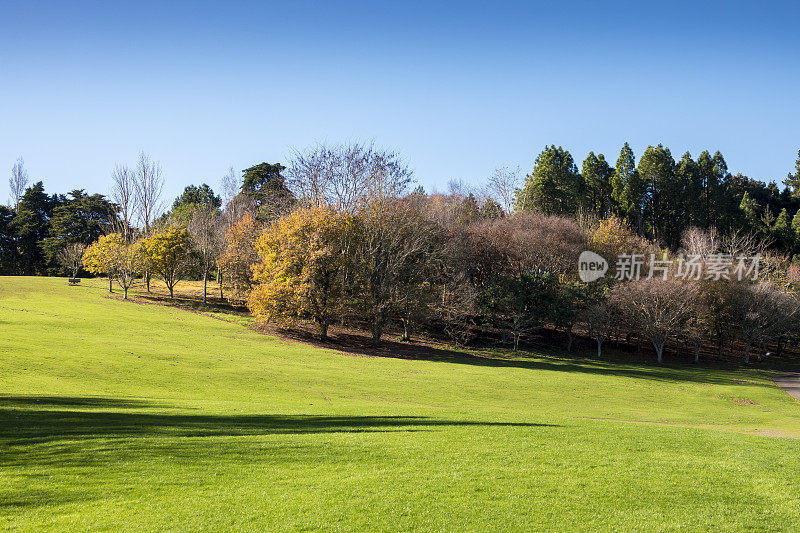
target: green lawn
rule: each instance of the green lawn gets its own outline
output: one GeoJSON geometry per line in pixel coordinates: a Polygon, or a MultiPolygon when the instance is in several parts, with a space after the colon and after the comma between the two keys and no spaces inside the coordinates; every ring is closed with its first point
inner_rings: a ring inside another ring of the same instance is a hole
{"type": "Polygon", "coordinates": [[[63,279],[0,277],[0,526],[14,530],[233,530],[451,530],[796,530],[800,514],[800,403],[774,387],[767,372],[654,367],[565,360],[541,354],[513,361],[468,357],[429,361],[351,356],[257,334],[241,325],[174,308],[108,299],[102,279],[67,288],[63,279]]]}

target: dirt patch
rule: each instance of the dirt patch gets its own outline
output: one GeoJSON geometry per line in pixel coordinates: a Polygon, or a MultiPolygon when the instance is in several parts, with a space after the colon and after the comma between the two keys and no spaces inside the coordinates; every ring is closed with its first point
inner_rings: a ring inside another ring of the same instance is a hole
{"type": "Polygon", "coordinates": [[[671,426],[681,426],[678,424],[663,422],[643,420],[633,419],[606,418],[604,417],[585,417],[577,416],[572,418],[578,419],[593,420],[607,421],[632,423],[651,424],[671,426]]]}
{"type": "Polygon", "coordinates": [[[754,381],[750,380],[738,379],[732,379],[730,380],[734,383],[748,385],[761,385],[761,383],[754,381]]]}
{"type": "Polygon", "coordinates": [[[760,429],[756,429],[751,431],[753,434],[764,437],[781,438],[798,439],[798,437],[792,434],[785,431],[780,430],[760,429]]]}
{"type": "Polygon", "coordinates": [[[732,400],[736,405],[745,406],[753,406],[762,405],[758,403],[751,400],[747,398],[733,398],[732,400]]]}

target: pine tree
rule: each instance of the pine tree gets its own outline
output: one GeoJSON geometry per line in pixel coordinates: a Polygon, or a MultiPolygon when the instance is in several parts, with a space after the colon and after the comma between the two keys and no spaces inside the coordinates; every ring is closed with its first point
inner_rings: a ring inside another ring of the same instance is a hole
{"type": "Polygon", "coordinates": [[[570,153],[562,148],[552,145],[545,148],[536,159],[533,172],[526,177],[526,181],[523,187],[518,193],[516,201],[517,205],[517,211],[536,210],[546,214],[573,214],[578,210],[579,200],[583,194],[583,186],[582,179],[570,153]]]}
{"type": "Polygon", "coordinates": [[[647,228],[654,239],[664,239],[668,240],[672,237],[675,213],[671,206],[676,200],[680,192],[676,187],[674,171],[675,163],[668,148],[660,144],[655,147],[649,146],[639,161],[638,170],[646,188],[645,199],[645,219],[648,224],[647,228]]]}
{"type": "Polygon", "coordinates": [[[773,235],[778,245],[782,248],[787,249],[792,249],[794,238],[792,226],[792,220],[788,213],[787,209],[783,208],[776,219],[772,229],[773,235]]]}
{"type": "Polygon", "coordinates": [[[795,169],[796,169],[794,174],[788,174],[787,178],[784,183],[785,185],[791,189],[792,195],[795,199],[800,199],[800,151],[798,151],[798,156],[795,165],[795,169]]]}
{"type": "Polygon", "coordinates": [[[582,175],[584,182],[584,189],[585,193],[583,198],[582,205],[590,212],[601,218],[608,214],[610,201],[611,191],[610,176],[611,178],[611,170],[602,153],[597,156],[591,151],[584,161],[582,168],[582,175]]]}

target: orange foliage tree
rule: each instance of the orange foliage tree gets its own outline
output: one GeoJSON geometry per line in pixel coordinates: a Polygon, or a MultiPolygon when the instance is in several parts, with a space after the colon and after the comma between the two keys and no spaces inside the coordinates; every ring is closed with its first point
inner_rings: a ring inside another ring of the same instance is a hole
{"type": "Polygon", "coordinates": [[[256,241],[262,230],[262,226],[250,212],[246,212],[241,219],[230,227],[226,233],[221,254],[218,260],[218,267],[225,282],[230,285],[232,291],[229,298],[232,302],[246,302],[253,285],[253,276],[252,267],[258,260],[258,254],[255,247],[256,241]]]}

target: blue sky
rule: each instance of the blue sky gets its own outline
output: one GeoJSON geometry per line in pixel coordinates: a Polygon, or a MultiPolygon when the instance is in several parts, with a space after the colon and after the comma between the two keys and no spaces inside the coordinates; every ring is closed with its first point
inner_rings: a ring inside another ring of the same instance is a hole
{"type": "Polygon", "coordinates": [[[292,151],[321,142],[368,140],[401,151],[426,189],[444,189],[451,178],[479,185],[497,165],[519,166],[527,173],[545,144],[563,145],[579,164],[591,149],[615,161],[622,143],[629,141],[638,157],[648,144],[665,143],[677,159],[686,149],[696,156],[703,149],[723,151],[730,169],[766,181],[783,180],[794,164],[800,144],[800,7],[797,3],[595,2],[332,3],[310,2],[131,2],[0,2],[0,172],[8,175],[16,157],[23,156],[32,179],[43,179],[48,192],[64,192],[76,187],[106,194],[109,174],[115,163],[131,163],[142,149],[162,164],[169,199],[186,185],[207,182],[215,187],[230,165],[238,170],[262,161],[285,162],[292,151]]]}

